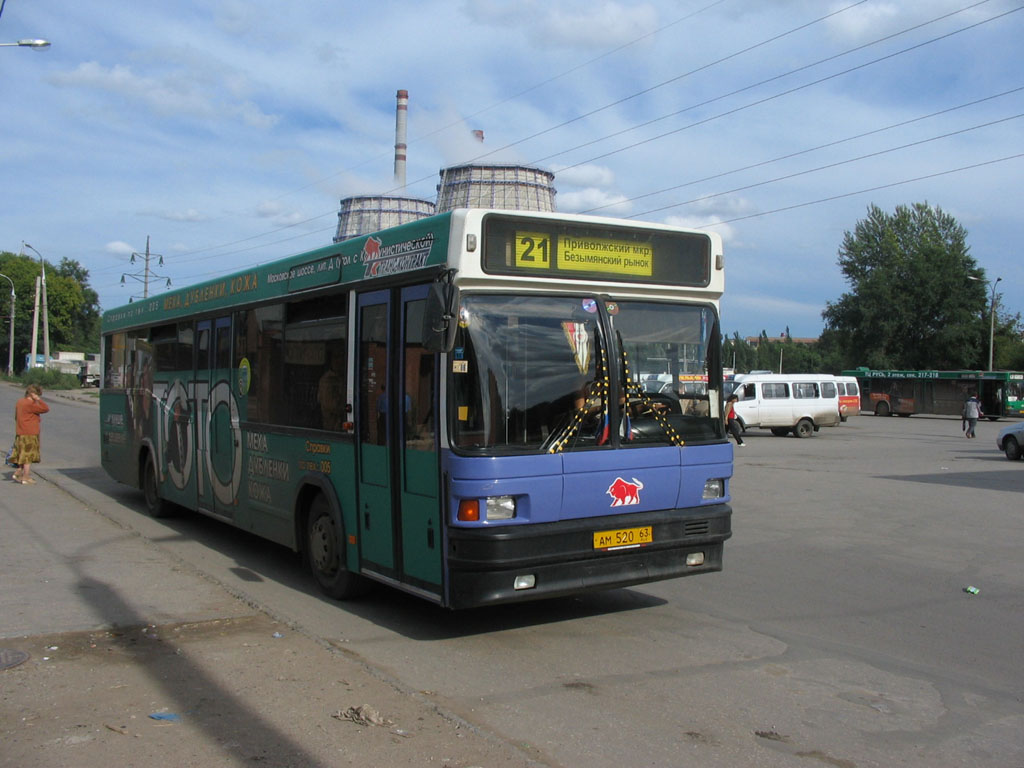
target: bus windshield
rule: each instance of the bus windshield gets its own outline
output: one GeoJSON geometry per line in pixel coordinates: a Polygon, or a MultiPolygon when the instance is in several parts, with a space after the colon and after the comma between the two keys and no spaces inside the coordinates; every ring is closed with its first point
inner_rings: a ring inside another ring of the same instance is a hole
{"type": "Polygon", "coordinates": [[[721,439],[720,392],[708,383],[705,354],[714,342],[709,335],[715,321],[712,309],[705,307],[630,300],[606,302],[601,314],[597,297],[533,295],[463,295],[452,365],[450,393],[454,444],[458,449],[499,453],[550,452],[631,445],[681,445],[689,441],[721,439]],[[651,377],[655,377],[659,385],[652,391],[651,377]]]}

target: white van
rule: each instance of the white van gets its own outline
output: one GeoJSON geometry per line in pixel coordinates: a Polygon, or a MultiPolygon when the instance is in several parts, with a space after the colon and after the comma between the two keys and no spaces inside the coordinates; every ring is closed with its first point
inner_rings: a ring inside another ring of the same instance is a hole
{"type": "Polygon", "coordinates": [[[775,436],[781,436],[791,433],[798,437],[809,437],[822,426],[834,426],[840,423],[840,407],[835,377],[829,374],[756,374],[736,375],[733,393],[739,398],[734,410],[745,427],[769,428],[775,436]]]}

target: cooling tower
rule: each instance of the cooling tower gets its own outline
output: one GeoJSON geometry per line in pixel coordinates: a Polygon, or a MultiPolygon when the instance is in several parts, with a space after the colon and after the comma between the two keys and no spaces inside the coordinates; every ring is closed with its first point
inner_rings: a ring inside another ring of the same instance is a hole
{"type": "Polygon", "coordinates": [[[380,195],[382,196],[359,196],[342,199],[340,203],[339,222],[334,242],[338,242],[362,235],[368,234],[401,224],[426,218],[434,214],[434,204],[430,201],[414,198],[380,195]]]}
{"type": "Polygon", "coordinates": [[[438,213],[458,208],[491,208],[551,212],[555,210],[554,174],[538,168],[511,164],[499,164],[487,165],[467,164],[442,169],[440,173],[441,181],[437,188],[438,192],[436,208],[438,213]]]}

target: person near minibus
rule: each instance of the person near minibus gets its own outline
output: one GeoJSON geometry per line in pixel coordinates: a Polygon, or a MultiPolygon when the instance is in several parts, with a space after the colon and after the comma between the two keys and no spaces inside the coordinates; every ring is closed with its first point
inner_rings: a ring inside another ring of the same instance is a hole
{"type": "Polygon", "coordinates": [[[736,441],[737,447],[742,447],[744,443],[742,436],[742,430],[736,415],[734,406],[738,399],[737,395],[734,394],[729,396],[726,403],[727,411],[726,417],[728,430],[732,435],[736,441]]]}

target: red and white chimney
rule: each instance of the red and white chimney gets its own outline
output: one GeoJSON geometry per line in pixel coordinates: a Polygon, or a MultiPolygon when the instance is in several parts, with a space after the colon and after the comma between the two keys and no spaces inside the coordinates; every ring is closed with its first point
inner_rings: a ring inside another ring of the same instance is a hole
{"type": "Polygon", "coordinates": [[[398,90],[397,95],[395,152],[394,163],[394,184],[399,187],[406,187],[407,134],[408,90],[398,90]]]}

